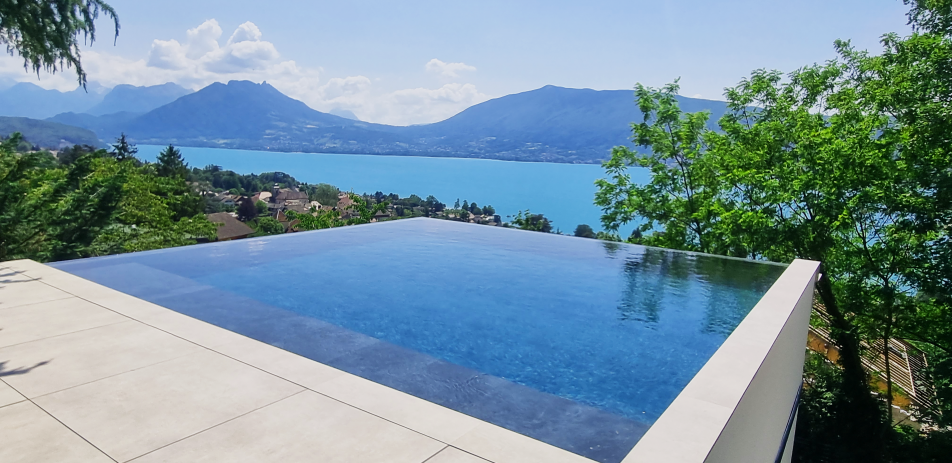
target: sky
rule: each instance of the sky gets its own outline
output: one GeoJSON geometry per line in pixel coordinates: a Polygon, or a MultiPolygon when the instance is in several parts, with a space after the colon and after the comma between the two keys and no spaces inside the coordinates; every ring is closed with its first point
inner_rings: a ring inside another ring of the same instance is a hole
{"type": "MultiPolygon", "coordinates": [[[[600,89],[632,89],[637,82],[657,88],[679,77],[683,96],[723,100],[723,91],[761,67],[786,72],[835,57],[833,41],[848,38],[857,48],[877,51],[882,33],[909,33],[902,0],[690,0],[564,1],[556,0],[404,1],[350,0],[346,2],[309,0],[164,0],[160,2],[106,0],[117,10],[122,28],[114,45],[112,24],[102,18],[97,23],[97,41],[81,53],[90,81],[109,87],[120,84],[153,85],[171,82],[196,90],[216,81],[242,80],[263,81],[318,110],[348,109],[365,121],[402,125],[437,122],[481,101],[548,85],[600,89]]],[[[1,56],[0,82],[24,81],[65,91],[77,88],[72,71],[51,75],[25,72],[20,58],[1,56]]]]}

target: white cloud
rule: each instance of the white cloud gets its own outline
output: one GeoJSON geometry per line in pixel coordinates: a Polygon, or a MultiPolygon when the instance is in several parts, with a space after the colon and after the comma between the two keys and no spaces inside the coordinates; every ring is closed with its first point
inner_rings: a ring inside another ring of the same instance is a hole
{"type": "MultiPolygon", "coordinates": [[[[322,82],[323,69],[299,66],[294,60],[284,60],[273,43],[263,40],[264,34],[253,22],[246,22],[237,27],[223,45],[223,31],[216,19],[210,19],[186,31],[184,41],[155,39],[147,55],[141,59],[133,59],[89,49],[83,52],[82,61],[89,80],[110,87],[120,84],[153,85],[173,82],[196,91],[214,82],[235,80],[266,81],[289,96],[303,101],[314,109],[325,111],[335,108],[350,109],[363,121],[402,125],[435,122],[451,116],[471,105],[487,100],[488,96],[478,92],[474,84],[450,83],[434,89],[414,88],[391,91],[381,88],[382,79],[363,76],[335,77],[322,82]]],[[[70,70],[53,75],[42,73],[39,82],[36,75],[24,72],[20,58],[0,57],[0,78],[9,77],[15,80],[33,82],[43,87],[67,91],[76,88],[75,74],[70,70]]],[[[426,64],[426,70],[447,78],[458,78],[460,72],[474,71],[475,67],[460,63],[446,63],[435,59],[426,64]]]]}
{"type": "Polygon", "coordinates": [[[428,72],[436,73],[443,77],[450,78],[455,78],[459,77],[459,72],[466,71],[476,71],[476,68],[461,62],[457,63],[447,63],[435,58],[426,63],[425,67],[428,72]]]}

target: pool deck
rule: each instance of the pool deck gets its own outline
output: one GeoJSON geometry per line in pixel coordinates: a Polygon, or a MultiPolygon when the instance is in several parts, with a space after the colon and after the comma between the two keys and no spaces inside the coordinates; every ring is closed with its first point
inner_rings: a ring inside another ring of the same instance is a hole
{"type": "Polygon", "coordinates": [[[0,263],[0,435],[4,436],[0,451],[1,462],[282,462],[305,461],[338,462],[474,463],[483,462],[558,463],[587,462],[591,460],[505,429],[108,288],[36,262],[25,260],[0,263]]]}

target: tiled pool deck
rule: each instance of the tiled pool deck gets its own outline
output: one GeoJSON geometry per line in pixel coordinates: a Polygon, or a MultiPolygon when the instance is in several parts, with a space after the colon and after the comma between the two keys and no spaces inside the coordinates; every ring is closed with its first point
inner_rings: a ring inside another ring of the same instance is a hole
{"type": "Polygon", "coordinates": [[[271,461],[475,463],[480,462],[592,462],[575,454],[367,380],[32,261],[0,262],[0,435],[4,436],[0,454],[1,462],[262,462],[271,461]]]}

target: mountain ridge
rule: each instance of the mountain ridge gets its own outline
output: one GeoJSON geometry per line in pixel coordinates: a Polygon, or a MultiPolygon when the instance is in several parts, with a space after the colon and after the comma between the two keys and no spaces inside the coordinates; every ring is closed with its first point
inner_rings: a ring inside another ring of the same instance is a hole
{"type": "MultiPolygon", "coordinates": [[[[574,163],[597,163],[607,158],[613,146],[630,143],[630,123],[641,118],[631,90],[572,89],[549,85],[541,88],[500,97],[472,106],[445,120],[429,124],[409,126],[392,126],[365,122],[318,111],[282,93],[269,84],[244,81],[231,81],[227,83],[215,83],[145,113],[124,112],[98,116],[74,113],[59,114],[48,120],[80,126],[95,131],[102,139],[111,139],[123,132],[136,143],[260,150],[326,153],[431,156],[574,163]]],[[[727,110],[726,102],[679,97],[678,101],[685,111],[710,110],[712,124],[727,110]]]]}

